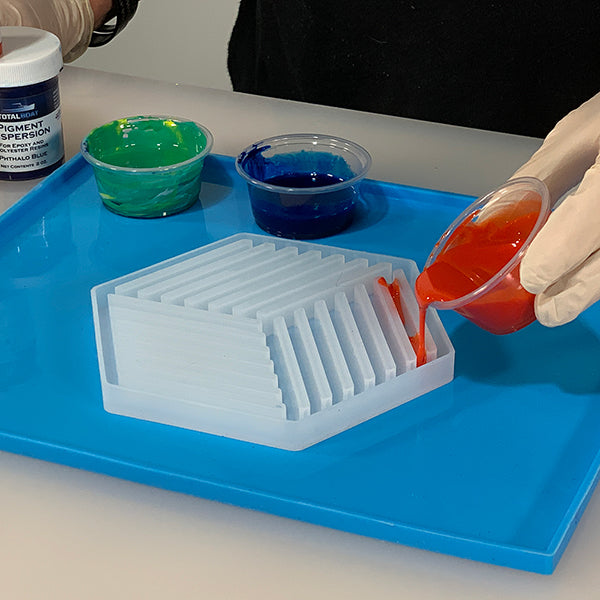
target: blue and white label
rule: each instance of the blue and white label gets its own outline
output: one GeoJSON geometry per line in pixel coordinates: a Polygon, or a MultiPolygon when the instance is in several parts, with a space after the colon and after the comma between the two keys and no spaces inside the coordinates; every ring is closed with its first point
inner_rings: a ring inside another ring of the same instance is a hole
{"type": "Polygon", "coordinates": [[[17,99],[4,99],[0,101],[0,172],[26,172],[37,171],[53,165],[60,161],[64,154],[61,113],[57,89],[54,93],[39,94],[17,99]]]}

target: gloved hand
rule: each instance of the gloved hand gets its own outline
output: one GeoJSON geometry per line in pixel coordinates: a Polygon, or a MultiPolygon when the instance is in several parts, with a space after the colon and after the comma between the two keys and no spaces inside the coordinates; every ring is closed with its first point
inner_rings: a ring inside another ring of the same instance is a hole
{"type": "Polygon", "coordinates": [[[0,0],[0,26],[28,26],[46,30],[57,35],[61,43],[64,62],[71,62],[83,54],[89,45],[94,27],[94,15],[89,0],[0,0]]]}
{"type": "Polygon", "coordinates": [[[600,184],[600,93],[562,119],[549,134],[538,151],[512,177],[533,176],[545,182],[550,192],[551,202],[555,203],[578,184],[578,188],[567,195],[553,212],[526,252],[520,267],[521,282],[525,289],[536,295],[535,304],[536,317],[542,324],[552,327],[567,323],[600,298],[600,184]]]}

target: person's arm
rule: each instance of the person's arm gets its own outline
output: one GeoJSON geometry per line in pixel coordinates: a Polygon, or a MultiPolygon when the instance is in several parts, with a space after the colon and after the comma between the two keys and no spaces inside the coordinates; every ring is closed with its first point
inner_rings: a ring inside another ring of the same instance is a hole
{"type": "Polygon", "coordinates": [[[546,326],[562,325],[574,319],[585,309],[600,299],[600,93],[562,119],[544,141],[540,148],[525,165],[518,170],[515,176],[535,176],[547,184],[553,203],[565,196],[534,240],[523,258],[520,269],[521,282],[526,289],[536,295],[535,307],[537,319],[546,326]]]}
{"type": "Polygon", "coordinates": [[[109,12],[112,8],[113,0],[89,0],[94,16],[94,28],[97,28],[103,24],[109,12]]]}
{"type": "Polygon", "coordinates": [[[112,7],[112,0],[0,0],[0,25],[27,26],[43,29],[55,34],[60,39],[65,62],[71,62],[83,54],[89,46],[94,28],[99,26],[103,23],[112,7]]]}

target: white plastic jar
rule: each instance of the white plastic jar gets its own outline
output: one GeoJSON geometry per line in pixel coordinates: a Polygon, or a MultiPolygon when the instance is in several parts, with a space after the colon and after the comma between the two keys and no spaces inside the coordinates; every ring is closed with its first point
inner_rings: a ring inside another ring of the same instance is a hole
{"type": "Polygon", "coordinates": [[[63,64],[60,42],[56,36],[46,31],[25,27],[1,27],[0,32],[3,52],[0,58],[0,180],[22,180],[40,178],[49,174],[64,162],[64,145],[62,127],[58,76],[63,64]]]}

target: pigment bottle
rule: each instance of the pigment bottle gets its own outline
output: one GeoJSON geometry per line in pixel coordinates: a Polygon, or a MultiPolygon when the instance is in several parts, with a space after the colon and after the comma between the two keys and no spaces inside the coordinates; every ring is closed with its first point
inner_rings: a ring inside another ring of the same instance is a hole
{"type": "Polygon", "coordinates": [[[0,32],[3,52],[0,58],[0,180],[28,180],[46,176],[63,163],[64,155],[58,76],[63,64],[59,38],[48,32],[28,27],[1,27],[0,32]]]}

